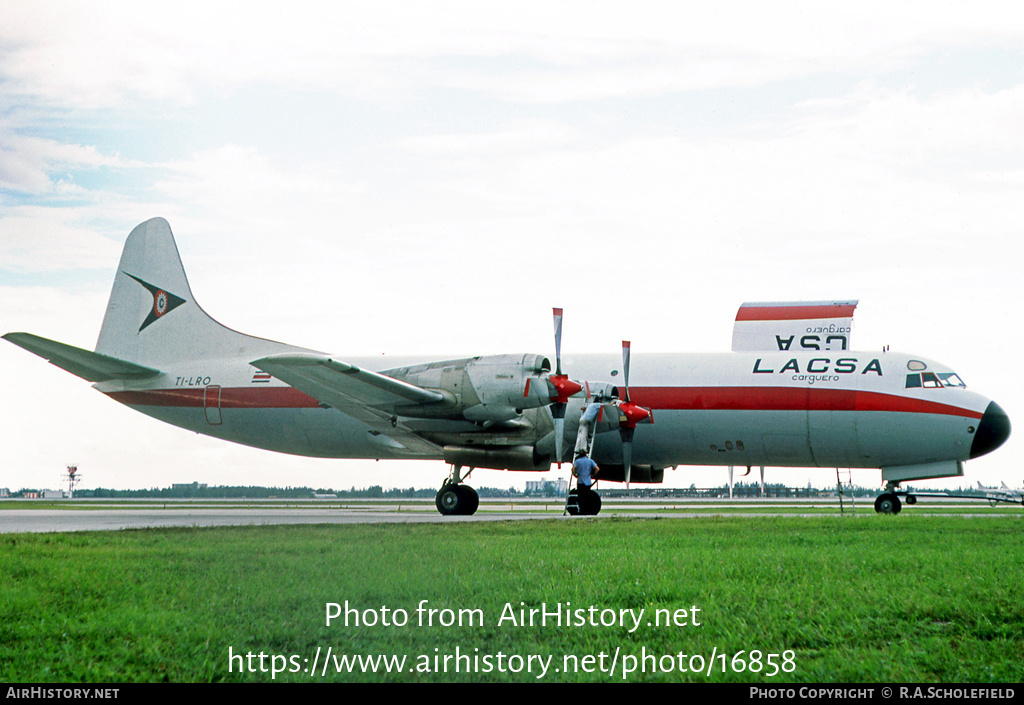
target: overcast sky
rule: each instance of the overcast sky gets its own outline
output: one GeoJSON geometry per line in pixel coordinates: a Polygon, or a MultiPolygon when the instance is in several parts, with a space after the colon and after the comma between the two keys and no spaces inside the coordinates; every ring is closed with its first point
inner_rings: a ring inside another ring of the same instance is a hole
{"type": "MultiPolygon", "coordinates": [[[[436,356],[528,351],[552,355],[550,307],[563,306],[565,352],[617,352],[622,339],[632,339],[634,358],[646,351],[727,351],[736,309],[744,301],[858,299],[854,347],[914,352],[952,365],[970,387],[1000,402],[1014,422],[1023,417],[1019,362],[1024,166],[1024,21],[986,4],[855,3],[842,13],[815,3],[210,3],[65,3],[0,1],[0,332],[25,330],[92,350],[124,239],[136,223],[160,215],[171,223],[196,299],[217,319],[236,330],[346,356],[406,353],[436,356]]],[[[437,487],[447,472],[443,463],[319,461],[248,449],[176,429],[130,411],[27,352],[3,341],[0,345],[0,487],[56,487],[65,464],[78,462],[85,487],[150,487],[194,480],[214,484],[437,487]]],[[[1024,482],[1024,453],[1014,435],[1000,451],[966,465],[968,483],[1024,482]]],[[[724,469],[667,472],[671,485],[724,483],[724,469]]],[[[833,483],[834,470],[770,471],[768,481],[833,483]]],[[[522,486],[529,474],[476,471],[474,485],[522,486]]],[[[878,485],[878,471],[859,471],[856,482],[878,485]]]]}

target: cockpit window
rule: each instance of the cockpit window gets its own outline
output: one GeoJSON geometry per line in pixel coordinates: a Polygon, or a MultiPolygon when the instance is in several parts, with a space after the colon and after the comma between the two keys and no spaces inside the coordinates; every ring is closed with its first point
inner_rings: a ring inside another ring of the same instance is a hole
{"type": "Polygon", "coordinates": [[[937,373],[944,386],[949,387],[966,387],[965,383],[961,379],[956,373],[937,373]]]}
{"type": "Polygon", "coordinates": [[[952,372],[942,373],[923,372],[921,373],[913,373],[907,375],[906,388],[932,388],[955,387],[965,388],[966,386],[958,375],[952,372]]]}

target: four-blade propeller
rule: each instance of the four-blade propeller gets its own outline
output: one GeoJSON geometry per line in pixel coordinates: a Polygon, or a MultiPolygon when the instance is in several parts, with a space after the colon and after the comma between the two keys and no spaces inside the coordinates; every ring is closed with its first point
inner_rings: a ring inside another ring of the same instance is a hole
{"type": "Polygon", "coordinates": [[[649,419],[653,421],[651,411],[631,401],[629,393],[630,341],[622,341],[623,374],[624,378],[623,397],[617,403],[620,427],[619,431],[622,442],[624,477],[627,490],[629,486],[631,472],[632,444],[636,424],[649,419]]]}
{"type": "MultiPolygon", "coordinates": [[[[556,368],[554,373],[547,378],[550,386],[551,409],[554,425],[556,461],[561,466],[564,450],[564,430],[565,414],[569,398],[581,391],[584,387],[563,373],[561,363],[561,344],[563,309],[554,307],[553,312],[556,355],[556,368]]],[[[624,479],[628,489],[631,474],[632,442],[637,423],[646,421],[653,422],[653,416],[650,410],[631,401],[629,393],[630,341],[623,341],[622,355],[624,384],[622,398],[615,402],[619,417],[619,430],[622,443],[624,479]]]]}

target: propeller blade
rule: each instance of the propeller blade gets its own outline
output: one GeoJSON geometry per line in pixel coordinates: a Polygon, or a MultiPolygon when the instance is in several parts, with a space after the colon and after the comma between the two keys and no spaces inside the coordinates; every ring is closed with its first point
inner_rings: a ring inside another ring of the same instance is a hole
{"type": "Polygon", "coordinates": [[[561,342],[563,309],[559,308],[553,308],[554,329],[556,353],[556,371],[548,375],[548,381],[553,414],[558,415],[564,418],[565,406],[569,398],[582,390],[583,386],[572,380],[562,373],[561,362],[561,342]]]}
{"type": "Polygon", "coordinates": [[[562,327],[563,309],[559,308],[553,308],[554,331],[555,339],[556,361],[556,370],[555,374],[560,376],[562,374],[561,365],[561,345],[562,327]]]}
{"type": "Polygon", "coordinates": [[[630,353],[630,341],[622,341],[622,352],[624,383],[624,401],[629,402],[629,375],[630,353]]]}
{"type": "Polygon", "coordinates": [[[629,485],[631,473],[632,441],[635,427],[620,427],[620,435],[622,442],[624,478],[626,489],[629,489],[629,485]]]}
{"type": "MultiPolygon", "coordinates": [[[[556,461],[559,467],[561,466],[564,449],[564,415],[561,416],[554,416],[554,428],[556,451],[556,461]]],[[[564,405],[556,405],[561,407],[564,414],[564,405]]]]}

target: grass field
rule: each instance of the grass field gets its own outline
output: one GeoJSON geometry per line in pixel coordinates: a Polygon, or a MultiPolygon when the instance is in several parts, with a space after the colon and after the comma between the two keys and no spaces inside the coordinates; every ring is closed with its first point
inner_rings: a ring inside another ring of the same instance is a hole
{"type": "Polygon", "coordinates": [[[1024,586],[1019,575],[1024,552],[1020,517],[973,518],[904,516],[624,519],[476,523],[258,527],[0,535],[0,679],[13,682],[408,681],[542,681],[977,682],[1019,683],[1024,679],[1024,586]],[[541,608],[560,615],[530,625],[519,618],[541,608]],[[326,625],[327,604],[336,603],[342,615],[326,625]],[[346,661],[352,656],[388,658],[346,661]]]}

